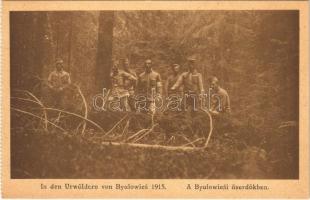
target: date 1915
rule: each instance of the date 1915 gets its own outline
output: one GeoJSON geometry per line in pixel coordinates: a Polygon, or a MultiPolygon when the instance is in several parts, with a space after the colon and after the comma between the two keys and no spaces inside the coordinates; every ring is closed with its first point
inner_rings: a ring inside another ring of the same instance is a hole
{"type": "Polygon", "coordinates": [[[152,184],[151,187],[152,190],[166,190],[167,189],[165,185],[166,184],[152,184]]]}

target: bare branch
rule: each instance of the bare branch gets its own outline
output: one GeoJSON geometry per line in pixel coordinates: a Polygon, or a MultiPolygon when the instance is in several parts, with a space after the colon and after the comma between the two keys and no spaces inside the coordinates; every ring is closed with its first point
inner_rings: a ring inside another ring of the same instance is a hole
{"type": "MultiPolygon", "coordinates": [[[[102,131],[104,131],[102,127],[101,127],[96,123],[91,120],[88,119],[78,114],[63,110],[55,108],[50,108],[46,107],[44,108],[40,108],[43,109],[48,110],[61,112],[64,113],[75,116],[86,121],[95,126],[102,131]]],[[[12,98],[21,100],[31,102],[38,104],[39,104],[38,102],[27,99],[15,97],[10,97],[12,98]]]]}
{"type": "MultiPolygon", "coordinates": [[[[88,117],[88,109],[86,101],[84,96],[79,86],[77,85],[74,86],[77,88],[77,89],[83,101],[84,106],[85,110],[84,117],[86,120],[88,117]]],[[[81,134],[84,135],[84,134],[86,127],[86,122],[84,122],[81,134]]]]}
{"type": "MultiPolygon", "coordinates": [[[[25,90],[21,90],[19,91],[24,92],[31,96],[34,100],[35,99],[38,104],[43,108],[45,108],[45,107],[41,101],[32,93],[29,91],[25,90]]],[[[48,125],[47,120],[48,120],[46,111],[47,110],[43,109],[44,119],[44,129],[47,130],[48,130],[47,123],[48,125]]]]}
{"type": "Polygon", "coordinates": [[[135,143],[137,142],[152,132],[154,128],[157,124],[155,124],[150,128],[152,129],[150,129],[137,139],[132,143],[135,143]]]}
{"type": "MultiPolygon", "coordinates": [[[[32,116],[39,119],[44,120],[44,119],[32,113],[26,111],[11,107],[11,109],[19,112],[22,113],[32,116]]],[[[65,132],[66,132],[63,128],[59,126],[48,120],[46,121],[51,124],[57,128],[65,132]]]]}
{"type": "Polygon", "coordinates": [[[200,151],[205,149],[206,148],[196,147],[191,147],[173,146],[155,145],[146,144],[132,143],[113,142],[102,142],[101,145],[110,146],[126,146],[140,148],[156,149],[161,150],[182,151],[200,151]]]}
{"type": "Polygon", "coordinates": [[[192,145],[194,147],[196,146],[194,145],[193,144],[201,140],[203,140],[203,138],[199,138],[193,141],[190,141],[190,142],[183,145],[182,146],[192,145]]]}
{"type": "Polygon", "coordinates": [[[149,129],[142,129],[140,130],[125,140],[125,142],[130,140],[144,132],[148,130],[149,129]]]}
{"type": "Polygon", "coordinates": [[[127,113],[123,118],[116,123],[108,132],[103,135],[103,137],[107,136],[108,135],[122,122],[128,115],[127,113]]]}
{"type": "Polygon", "coordinates": [[[210,124],[210,128],[209,132],[208,137],[204,146],[204,148],[207,148],[209,142],[213,131],[213,124],[212,117],[208,110],[203,109],[203,110],[209,117],[210,124]]]}

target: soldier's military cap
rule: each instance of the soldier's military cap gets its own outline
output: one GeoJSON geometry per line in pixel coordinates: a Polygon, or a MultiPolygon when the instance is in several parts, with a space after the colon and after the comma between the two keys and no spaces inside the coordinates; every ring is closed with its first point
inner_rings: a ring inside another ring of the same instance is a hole
{"type": "Polygon", "coordinates": [[[56,62],[56,64],[63,64],[63,60],[61,59],[57,59],[56,62]]]}
{"type": "Polygon", "coordinates": [[[191,57],[187,59],[189,63],[190,62],[195,62],[197,60],[195,58],[191,57]]]}

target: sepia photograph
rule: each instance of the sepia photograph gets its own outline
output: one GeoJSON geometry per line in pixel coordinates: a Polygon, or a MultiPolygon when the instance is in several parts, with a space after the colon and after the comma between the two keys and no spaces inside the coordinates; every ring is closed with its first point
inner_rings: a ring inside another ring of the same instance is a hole
{"type": "Polygon", "coordinates": [[[299,115],[298,103],[299,93],[299,11],[152,11],[100,11],[10,12],[10,52],[11,122],[11,178],[49,178],[176,179],[298,179],[299,159],[298,127],[299,115]]]}
{"type": "Polygon", "coordinates": [[[83,197],[92,198],[254,198],[295,198],[309,196],[309,172],[307,168],[309,160],[309,112],[308,34],[308,13],[305,2],[220,2],[125,2],[60,2],[32,2],[6,1],[3,12],[3,113],[2,180],[4,197],[69,198],[83,197]]]}

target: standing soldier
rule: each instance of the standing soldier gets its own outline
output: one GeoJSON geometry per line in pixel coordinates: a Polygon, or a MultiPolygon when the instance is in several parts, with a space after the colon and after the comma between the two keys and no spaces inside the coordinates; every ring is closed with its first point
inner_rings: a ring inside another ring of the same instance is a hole
{"type": "Polygon", "coordinates": [[[188,62],[188,68],[187,72],[182,73],[175,84],[171,87],[171,90],[175,90],[179,88],[181,86],[183,86],[184,95],[184,99],[185,109],[189,107],[192,109],[196,110],[196,108],[198,105],[200,97],[199,95],[204,93],[204,91],[202,79],[202,74],[197,71],[196,66],[195,59],[189,59],[188,62]]]}
{"type": "Polygon", "coordinates": [[[124,71],[125,72],[130,74],[135,77],[135,80],[134,80],[131,78],[124,77],[124,87],[128,92],[129,93],[128,100],[128,104],[131,110],[131,111],[135,111],[135,104],[134,95],[136,87],[137,81],[137,76],[136,72],[132,69],[130,67],[129,61],[127,58],[123,58],[122,60],[121,58],[121,64],[124,71]]]}
{"type": "Polygon", "coordinates": [[[137,79],[136,77],[118,68],[118,64],[115,63],[112,68],[111,79],[112,87],[111,92],[111,96],[110,96],[112,100],[116,99],[119,100],[120,104],[120,108],[116,110],[123,111],[130,111],[130,109],[128,103],[129,92],[127,88],[125,86],[125,80],[134,81],[138,80],[137,79]]]}
{"type": "MultiPolygon", "coordinates": [[[[145,71],[139,75],[138,80],[138,89],[139,93],[144,99],[146,101],[145,108],[141,108],[147,111],[155,112],[155,96],[158,95],[162,96],[162,83],[161,78],[159,73],[155,72],[152,68],[152,61],[148,58],[145,62],[145,71]]],[[[140,105],[138,109],[141,109],[140,105]]]]}
{"type": "Polygon", "coordinates": [[[180,86],[177,90],[171,90],[172,86],[176,83],[181,74],[180,73],[180,65],[176,64],[173,64],[172,67],[173,74],[170,75],[167,80],[165,90],[167,91],[165,91],[167,96],[174,95],[182,95],[182,89],[184,89],[180,86]]]}
{"type": "Polygon", "coordinates": [[[54,106],[63,108],[62,107],[64,106],[64,101],[65,93],[67,88],[71,83],[71,81],[70,76],[68,72],[64,71],[63,66],[63,60],[60,59],[56,61],[56,67],[54,71],[49,74],[48,81],[48,85],[51,90],[51,92],[52,100],[54,104],[54,106]]]}
{"type": "Polygon", "coordinates": [[[217,78],[216,77],[212,77],[210,80],[211,90],[212,88],[211,104],[210,111],[213,115],[217,115],[221,113],[230,113],[230,100],[227,91],[219,86],[219,82],[217,78]]]}

